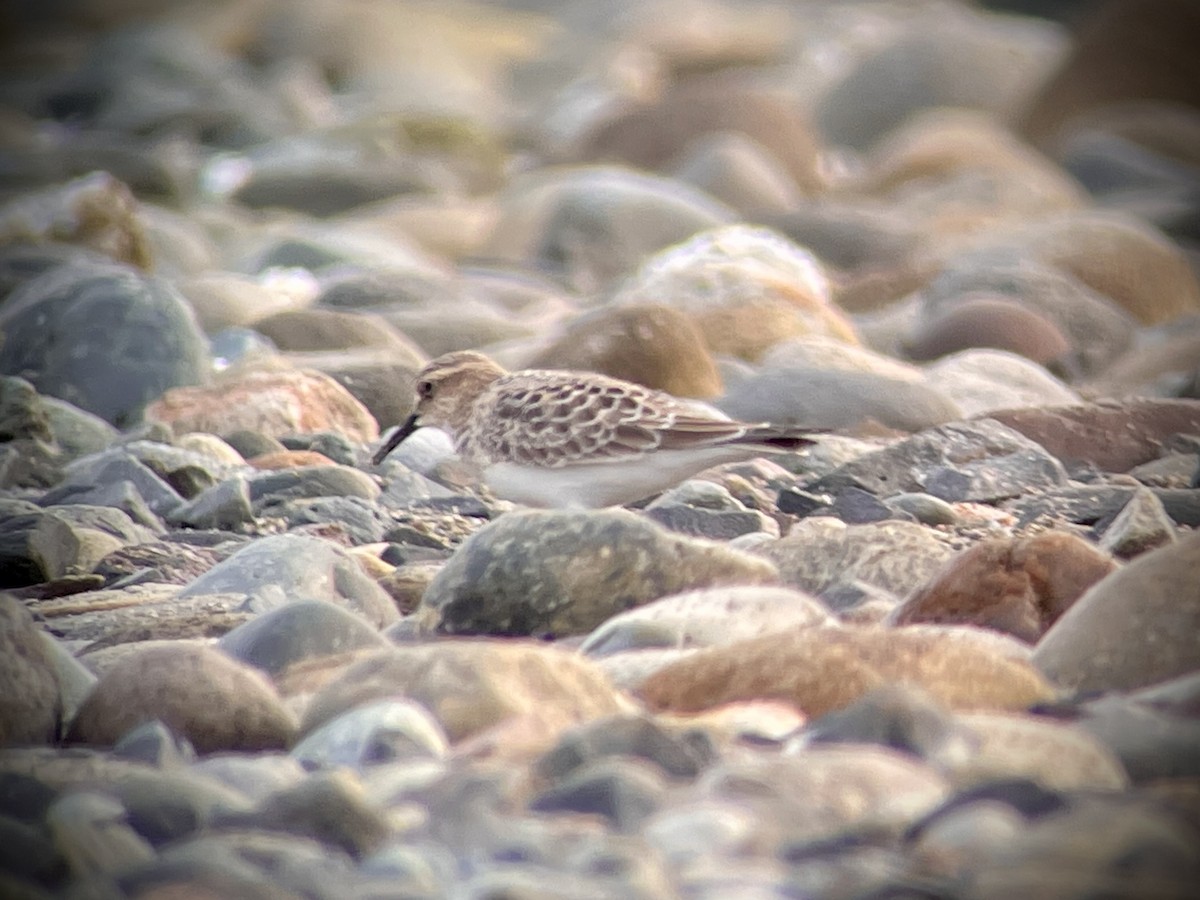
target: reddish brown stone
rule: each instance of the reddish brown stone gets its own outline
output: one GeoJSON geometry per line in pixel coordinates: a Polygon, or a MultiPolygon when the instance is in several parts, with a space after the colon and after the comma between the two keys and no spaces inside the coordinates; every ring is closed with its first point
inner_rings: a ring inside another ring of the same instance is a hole
{"type": "Polygon", "coordinates": [[[301,369],[264,370],[231,372],[212,387],[182,387],[169,390],[147,408],[144,418],[172,425],[177,432],[197,431],[218,434],[228,434],[241,430],[249,430],[275,437],[296,433],[310,433],[331,430],[340,432],[350,439],[366,443],[378,439],[378,425],[364,406],[332,378],[317,371],[301,369]]]}
{"type": "Polygon", "coordinates": [[[1063,358],[1071,349],[1064,335],[1052,321],[1014,301],[982,294],[964,299],[929,322],[923,323],[906,343],[904,348],[910,358],[923,361],[935,359],[966,349],[980,347],[1007,350],[1044,365],[1063,358]]]}
{"type": "Polygon", "coordinates": [[[1002,653],[981,633],[962,628],[958,633],[865,627],[861,628],[812,628],[785,631],[698,652],[654,672],[641,684],[637,694],[654,710],[694,712],[737,701],[764,699],[789,701],[808,716],[818,716],[848,705],[873,688],[898,682],[919,685],[941,702],[955,709],[1020,709],[1053,695],[1049,686],[1030,664],[1002,653]]]}
{"type": "Polygon", "coordinates": [[[939,623],[975,625],[1003,632],[1033,643],[1090,587],[1117,567],[1117,563],[1085,540],[1069,533],[1052,531],[1025,538],[991,540],[978,544],[955,557],[929,584],[913,593],[889,617],[893,624],[939,623]]]}
{"type": "Polygon", "coordinates": [[[1200,433],[1200,400],[1135,398],[1125,401],[1106,401],[1083,405],[991,411],[987,415],[1038,443],[1061,461],[1091,463],[1106,472],[1121,473],[1160,456],[1163,441],[1174,433],[1200,433]]]}

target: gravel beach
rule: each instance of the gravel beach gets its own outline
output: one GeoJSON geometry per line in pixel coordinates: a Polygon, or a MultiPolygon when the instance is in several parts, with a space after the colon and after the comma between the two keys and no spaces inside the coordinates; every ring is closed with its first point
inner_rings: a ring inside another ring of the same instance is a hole
{"type": "Polygon", "coordinates": [[[1193,898],[1200,880],[1200,62],[1200,5],[1191,0],[629,0],[65,1],[0,13],[0,897],[480,900],[1193,898]],[[626,507],[534,509],[495,496],[445,433],[423,427],[375,464],[372,456],[417,407],[417,374],[435,357],[477,349],[505,368],[595,373],[668,392],[709,415],[817,432],[812,446],[711,468],[626,507]]]}

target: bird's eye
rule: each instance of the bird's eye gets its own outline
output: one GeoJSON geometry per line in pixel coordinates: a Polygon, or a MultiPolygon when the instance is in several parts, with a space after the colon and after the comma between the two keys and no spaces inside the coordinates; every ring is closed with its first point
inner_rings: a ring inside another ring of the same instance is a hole
{"type": "Polygon", "coordinates": [[[417,383],[417,392],[420,399],[427,399],[431,397],[433,393],[434,387],[432,382],[427,380],[422,380],[417,383]]]}

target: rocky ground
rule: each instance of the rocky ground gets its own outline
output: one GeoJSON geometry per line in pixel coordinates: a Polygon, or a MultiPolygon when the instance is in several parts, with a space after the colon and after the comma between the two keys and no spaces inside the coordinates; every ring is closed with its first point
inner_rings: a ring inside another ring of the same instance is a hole
{"type": "Polygon", "coordinates": [[[363,0],[144,3],[76,0],[6,11],[0,90],[0,896],[16,898],[727,898],[1187,898],[1200,882],[1200,533],[1200,5],[1184,0],[977,4],[956,0],[864,0],[448,3],[363,0]],[[376,468],[369,461],[381,433],[412,411],[411,376],[432,355],[470,346],[510,365],[596,370],[711,402],[733,415],[829,429],[812,451],[711,470],[633,508],[571,512],[520,509],[479,491],[441,434],[423,430],[376,468]]]}

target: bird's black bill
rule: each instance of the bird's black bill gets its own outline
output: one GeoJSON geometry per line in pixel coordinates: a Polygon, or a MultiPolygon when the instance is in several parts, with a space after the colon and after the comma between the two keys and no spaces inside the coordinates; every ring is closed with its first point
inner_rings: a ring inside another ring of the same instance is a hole
{"type": "Polygon", "coordinates": [[[418,417],[417,413],[413,413],[406,421],[395,430],[386,442],[376,452],[372,458],[372,465],[378,465],[394,450],[415,431],[419,428],[418,417]]]}

